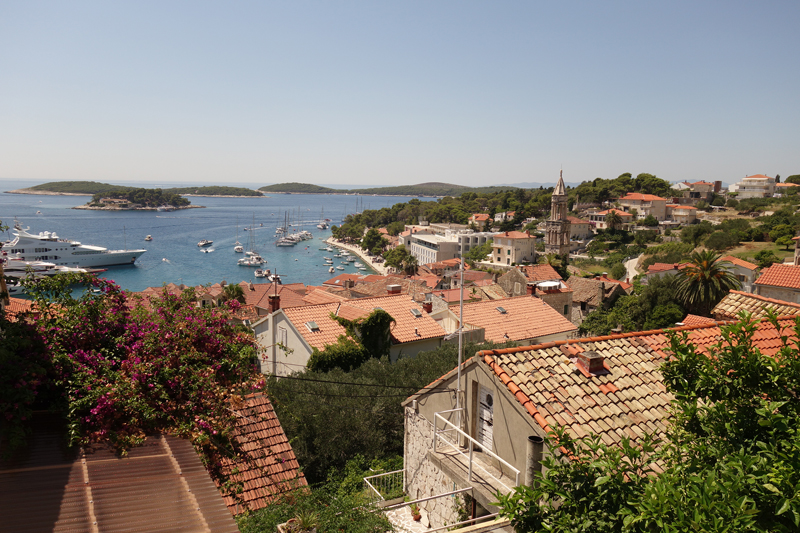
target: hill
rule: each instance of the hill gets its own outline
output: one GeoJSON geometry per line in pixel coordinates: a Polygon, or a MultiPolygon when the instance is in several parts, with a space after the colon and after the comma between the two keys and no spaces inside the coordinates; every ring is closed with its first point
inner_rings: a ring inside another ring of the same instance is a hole
{"type": "Polygon", "coordinates": [[[218,196],[263,196],[262,192],[247,188],[226,186],[204,186],[200,187],[189,187],[171,188],[163,189],[164,193],[169,193],[183,195],[218,196]]]}
{"type": "Polygon", "coordinates": [[[80,194],[92,195],[96,194],[124,190],[129,188],[91,181],[62,181],[60,182],[50,182],[27,188],[35,191],[61,193],[80,194]]]}
{"type": "Polygon", "coordinates": [[[324,194],[352,194],[398,196],[429,196],[433,197],[448,196],[458,196],[465,192],[488,193],[493,193],[517,188],[512,186],[485,187],[477,188],[438,182],[429,182],[413,185],[404,185],[389,187],[382,187],[347,189],[334,189],[310,184],[294,183],[275,184],[259,188],[258,191],[270,192],[324,194]]]}
{"type": "Polygon", "coordinates": [[[317,194],[340,193],[346,193],[348,191],[329,188],[316,185],[294,182],[289,183],[284,183],[265,186],[258,189],[260,191],[278,193],[296,193],[317,194]]]}

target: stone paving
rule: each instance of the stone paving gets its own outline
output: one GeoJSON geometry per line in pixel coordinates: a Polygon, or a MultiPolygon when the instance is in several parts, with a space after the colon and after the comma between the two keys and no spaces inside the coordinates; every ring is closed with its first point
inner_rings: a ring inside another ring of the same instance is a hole
{"type": "Polygon", "coordinates": [[[394,527],[396,532],[401,533],[425,533],[429,528],[422,524],[425,519],[424,514],[422,520],[418,521],[414,521],[409,506],[405,506],[403,507],[385,512],[385,514],[394,527]]]}

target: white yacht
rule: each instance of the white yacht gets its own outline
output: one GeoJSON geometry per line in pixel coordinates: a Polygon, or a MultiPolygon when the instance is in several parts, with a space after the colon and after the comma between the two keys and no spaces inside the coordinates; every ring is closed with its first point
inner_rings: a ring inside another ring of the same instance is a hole
{"type": "Polygon", "coordinates": [[[130,250],[109,250],[103,247],[83,244],[79,242],[61,238],[54,232],[47,231],[36,234],[30,233],[30,228],[22,228],[19,222],[15,221],[14,231],[15,239],[1,244],[0,249],[8,254],[8,259],[18,259],[24,261],[47,261],[61,266],[80,267],[102,267],[133,264],[146,250],[142,249],[130,250]]]}

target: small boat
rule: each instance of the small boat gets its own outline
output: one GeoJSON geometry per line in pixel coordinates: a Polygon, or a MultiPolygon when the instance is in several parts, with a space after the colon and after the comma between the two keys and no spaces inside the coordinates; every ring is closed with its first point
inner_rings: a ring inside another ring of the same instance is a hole
{"type": "Polygon", "coordinates": [[[244,251],[244,250],[243,246],[239,245],[236,245],[234,248],[234,252],[239,253],[243,253],[244,251]]]}
{"type": "Polygon", "coordinates": [[[327,270],[331,273],[334,273],[335,272],[335,268],[332,266],[327,270]]]}
{"type": "Polygon", "coordinates": [[[364,271],[368,270],[368,268],[364,266],[358,268],[359,271],[364,271]]]}
{"type": "Polygon", "coordinates": [[[37,210],[36,214],[42,214],[42,212],[37,210]]]}
{"type": "Polygon", "coordinates": [[[264,270],[260,269],[256,269],[254,272],[254,276],[257,278],[263,278],[267,277],[267,273],[264,270]]]}
{"type": "Polygon", "coordinates": [[[332,258],[330,257],[326,257],[328,256],[322,258],[326,261],[332,261],[332,258]]]}
{"type": "Polygon", "coordinates": [[[337,266],[336,269],[340,270],[344,270],[344,267],[342,266],[337,266]]]}
{"type": "Polygon", "coordinates": [[[200,240],[197,245],[199,247],[203,247],[212,245],[213,243],[213,241],[205,239],[200,240]]]}
{"type": "Polygon", "coordinates": [[[151,235],[147,235],[144,239],[146,241],[152,241],[153,239],[151,235]]]}
{"type": "Polygon", "coordinates": [[[271,274],[267,276],[267,279],[271,282],[277,284],[282,284],[282,281],[280,275],[276,274],[271,274]]]}
{"type": "Polygon", "coordinates": [[[356,262],[355,261],[354,266],[358,268],[365,267],[363,266],[365,265],[360,262],[356,262]]]}
{"type": "Polygon", "coordinates": [[[200,252],[205,253],[210,253],[214,251],[214,249],[212,248],[204,248],[200,250],[202,251],[200,252]]]}

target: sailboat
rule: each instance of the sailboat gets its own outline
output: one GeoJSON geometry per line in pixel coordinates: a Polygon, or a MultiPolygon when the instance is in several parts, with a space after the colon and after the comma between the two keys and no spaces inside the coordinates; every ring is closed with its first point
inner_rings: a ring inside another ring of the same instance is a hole
{"type": "Polygon", "coordinates": [[[324,207],[323,207],[321,212],[319,225],[317,223],[317,228],[321,230],[325,230],[329,227],[327,223],[324,218],[324,207]]]}
{"type": "MultiPolygon", "coordinates": [[[[237,263],[241,266],[251,267],[254,266],[259,266],[266,263],[267,261],[261,257],[255,248],[255,235],[254,231],[250,231],[249,236],[249,246],[250,250],[246,253],[246,257],[238,260],[237,263]]],[[[255,228],[254,219],[254,214],[253,216],[253,223],[251,228],[255,228]]]]}
{"type": "Polygon", "coordinates": [[[237,224],[236,239],[234,248],[234,252],[239,253],[243,253],[244,249],[238,239],[238,216],[237,218],[237,224]]]}

